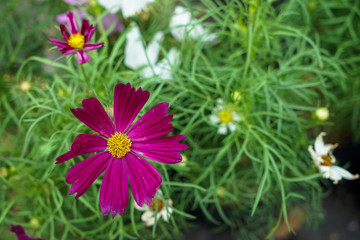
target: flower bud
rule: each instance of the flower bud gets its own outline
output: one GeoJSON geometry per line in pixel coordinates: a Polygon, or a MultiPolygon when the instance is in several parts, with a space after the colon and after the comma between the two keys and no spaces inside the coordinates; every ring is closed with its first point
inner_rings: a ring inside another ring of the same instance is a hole
{"type": "Polygon", "coordinates": [[[4,178],[6,178],[8,176],[8,172],[7,168],[3,167],[1,168],[0,169],[0,175],[4,178]]]}
{"type": "Polygon", "coordinates": [[[39,229],[40,225],[40,224],[37,218],[31,218],[29,223],[32,229],[35,230],[39,229]]]}
{"type": "Polygon", "coordinates": [[[220,198],[225,198],[226,189],[222,186],[221,186],[217,188],[216,191],[216,195],[220,198]]]}
{"type": "Polygon", "coordinates": [[[31,83],[28,81],[22,81],[20,85],[20,90],[24,92],[27,91],[29,91],[31,88],[31,83]]]}
{"type": "Polygon", "coordinates": [[[327,108],[323,107],[319,108],[318,108],[315,113],[316,117],[320,120],[322,121],[326,121],[329,117],[329,110],[327,108]]]}

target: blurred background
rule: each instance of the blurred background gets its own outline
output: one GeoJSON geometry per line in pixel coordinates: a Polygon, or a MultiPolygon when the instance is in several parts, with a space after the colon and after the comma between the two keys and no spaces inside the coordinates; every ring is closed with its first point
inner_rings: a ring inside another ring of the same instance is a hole
{"type": "Polygon", "coordinates": [[[70,10],[77,11],[78,6],[62,0],[1,0],[0,8],[0,170],[0,239],[17,239],[9,230],[11,225],[22,224],[29,235],[46,239],[136,239],[140,237],[166,239],[291,239],[360,240],[360,180],[341,181],[336,185],[318,175],[307,148],[321,131],[327,131],[325,143],[340,143],[334,152],[338,165],[354,173],[360,173],[360,0],[291,0],[287,1],[235,0],[217,0],[185,1],[156,0],[134,16],[127,17],[120,11],[108,27],[102,19],[110,12],[97,1],[91,0],[79,7],[92,22],[97,24],[96,40],[106,41],[106,47],[93,53],[85,68],[92,80],[86,83],[74,58],[64,58],[47,39],[61,37],[58,27],[60,15],[70,10]],[[169,224],[161,220],[156,227],[148,227],[140,220],[142,213],[134,211],[130,204],[123,218],[103,216],[98,205],[98,192],[101,182],[99,179],[79,201],[68,195],[69,186],[63,181],[67,171],[77,160],[60,167],[54,165],[55,157],[66,152],[76,133],[84,132],[84,128],[69,112],[69,108],[79,107],[82,99],[92,96],[100,99],[103,104],[112,104],[113,85],[119,82],[129,82],[152,92],[154,96],[151,103],[166,101],[171,103],[176,133],[186,134],[190,148],[185,154],[188,160],[186,167],[154,165],[165,176],[163,185],[166,198],[172,197],[176,211],[169,224]],[[149,43],[157,31],[164,31],[165,37],[159,56],[164,60],[172,47],[179,49],[181,64],[170,69],[175,80],[161,83],[156,75],[144,80],[140,70],[124,66],[126,39],[132,21],[137,23],[145,43],[149,43]],[[171,33],[170,21],[177,5],[187,8],[198,22],[217,35],[214,41],[206,42],[203,38],[178,41],[171,33]],[[209,119],[220,96],[245,119],[236,132],[221,136],[209,119]],[[315,113],[320,106],[329,109],[329,116],[324,120],[318,118],[315,113]],[[233,96],[238,89],[241,94],[241,101],[233,96]],[[288,226],[284,219],[284,206],[287,211],[288,226]],[[170,186],[174,183],[187,183],[181,187],[170,186]],[[273,165],[263,159],[274,160],[273,165]],[[297,233],[289,232],[288,225],[297,233]]]}

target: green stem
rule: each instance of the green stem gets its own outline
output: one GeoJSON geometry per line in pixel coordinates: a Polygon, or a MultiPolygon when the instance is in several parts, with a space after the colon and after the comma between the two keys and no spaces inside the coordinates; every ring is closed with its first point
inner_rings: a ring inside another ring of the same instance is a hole
{"type": "MultiPolygon", "coordinates": [[[[104,35],[105,31],[102,20],[101,19],[98,23],[99,31],[101,35],[104,35]]],[[[104,51],[105,55],[107,53],[108,43],[108,39],[109,38],[105,37],[104,42],[104,51]]]]}
{"type": "Polygon", "coordinates": [[[84,77],[85,81],[89,83],[89,79],[88,76],[85,71],[83,64],[79,64],[80,66],[80,68],[84,77]]]}

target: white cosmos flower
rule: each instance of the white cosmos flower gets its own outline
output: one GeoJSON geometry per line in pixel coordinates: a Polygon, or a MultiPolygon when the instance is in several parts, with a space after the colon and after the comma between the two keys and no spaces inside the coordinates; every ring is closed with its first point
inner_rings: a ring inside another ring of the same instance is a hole
{"type": "Polygon", "coordinates": [[[201,39],[203,43],[213,43],[213,44],[217,42],[217,35],[214,33],[208,33],[206,29],[196,20],[192,18],[191,14],[188,10],[181,6],[177,6],[174,12],[174,16],[171,18],[170,23],[171,33],[175,39],[181,42],[188,36],[192,39],[201,39]]]}
{"type": "Polygon", "coordinates": [[[125,0],[98,0],[98,3],[106,9],[111,11],[110,12],[114,14],[118,12],[121,9],[123,16],[126,18],[133,16],[137,13],[141,12],[144,8],[145,9],[148,3],[154,2],[154,0],[129,0],[131,1],[125,0]]]}
{"type": "Polygon", "coordinates": [[[156,219],[157,221],[162,217],[167,223],[173,210],[171,206],[172,206],[172,200],[168,199],[164,201],[160,198],[162,194],[161,190],[158,190],[156,195],[154,199],[152,200],[152,204],[153,205],[149,206],[145,204],[141,207],[136,204],[136,202],[134,202],[134,206],[137,210],[142,211],[144,212],[141,217],[142,221],[146,222],[145,223],[145,226],[151,226],[154,224],[155,220],[155,216],[156,214],[156,219]],[[156,211],[156,201],[157,203],[157,214],[156,211]]]}
{"type": "Polygon", "coordinates": [[[353,180],[359,178],[359,174],[352,174],[348,171],[338,166],[332,165],[337,161],[331,151],[336,148],[339,144],[325,144],[322,137],[326,135],[324,131],[317,136],[315,143],[315,152],[313,146],[310,145],[308,148],[313,160],[319,171],[323,173],[323,177],[332,180],[335,185],[343,178],[349,180],[353,180]]]}
{"type": "Polygon", "coordinates": [[[218,133],[222,135],[226,135],[228,132],[228,128],[233,133],[236,129],[238,124],[237,124],[240,120],[240,118],[238,114],[232,110],[227,108],[226,107],[224,103],[223,99],[219,98],[217,100],[218,105],[215,107],[213,112],[211,116],[210,117],[210,121],[215,124],[219,125],[218,129],[218,133]]]}
{"type": "Polygon", "coordinates": [[[165,80],[169,80],[173,78],[171,71],[171,66],[180,63],[179,56],[179,52],[174,48],[170,49],[166,56],[161,61],[157,62],[158,60],[160,49],[160,44],[164,38],[164,34],[161,32],[157,32],[150,43],[145,47],[143,41],[139,28],[135,23],[131,23],[132,30],[127,34],[126,38],[127,40],[125,50],[125,57],[124,64],[131,69],[135,70],[141,67],[144,67],[141,72],[141,75],[146,78],[157,76],[161,79],[165,80]]]}

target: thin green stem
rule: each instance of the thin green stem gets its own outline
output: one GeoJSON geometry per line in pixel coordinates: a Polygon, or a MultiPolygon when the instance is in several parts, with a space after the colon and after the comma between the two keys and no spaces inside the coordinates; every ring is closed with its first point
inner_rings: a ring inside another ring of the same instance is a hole
{"type": "Polygon", "coordinates": [[[84,80],[87,82],[89,82],[89,78],[88,75],[87,75],[83,65],[81,64],[80,63],[80,68],[84,77],[84,80]]]}

